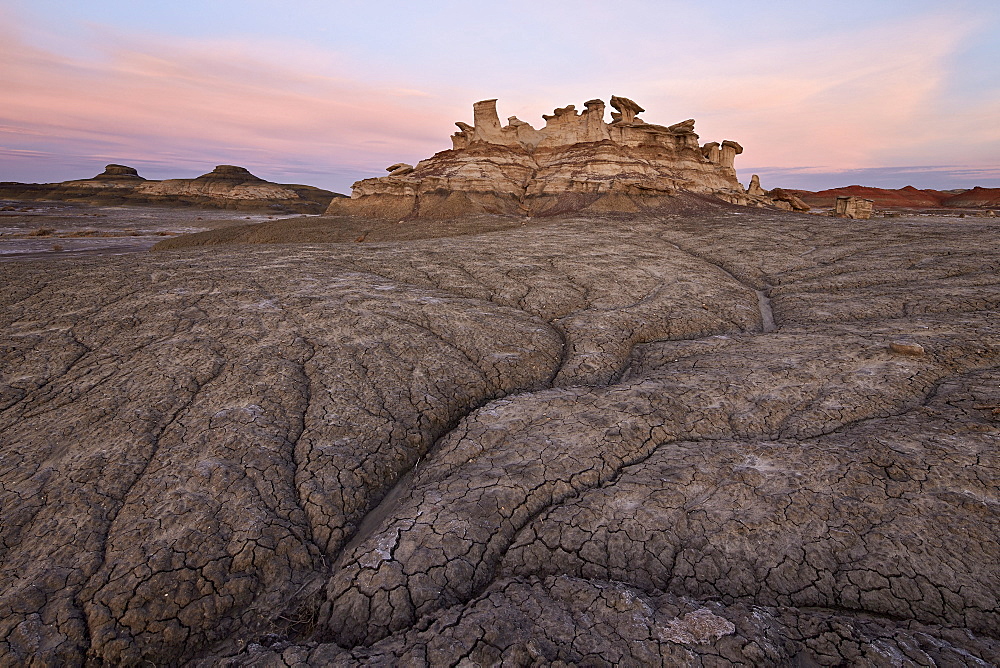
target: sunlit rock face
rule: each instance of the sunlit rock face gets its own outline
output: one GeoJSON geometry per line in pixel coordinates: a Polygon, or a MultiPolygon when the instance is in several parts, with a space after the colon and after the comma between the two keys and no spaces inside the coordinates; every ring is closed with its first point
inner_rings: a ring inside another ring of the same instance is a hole
{"type": "Polygon", "coordinates": [[[630,212],[661,209],[676,210],[692,196],[709,196],[717,201],[747,204],[746,193],[737,180],[733,160],[743,149],[736,141],[712,142],[700,146],[693,119],[667,126],[649,124],[636,116],[645,110],[629,98],[611,96],[612,122],[605,122],[605,103],[598,99],[587,101],[581,113],[572,104],[542,116],[546,125],[539,130],[513,116],[502,127],[494,99],[474,103],[474,124],[456,123],[459,129],[452,137],[453,149],[440,152],[409,169],[409,165],[393,164],[388,176],[355,182],[351,199],[333,200],[327,213],[393,218],[445,218],[475,213],[539,216],[581,211],[630,212]]]}

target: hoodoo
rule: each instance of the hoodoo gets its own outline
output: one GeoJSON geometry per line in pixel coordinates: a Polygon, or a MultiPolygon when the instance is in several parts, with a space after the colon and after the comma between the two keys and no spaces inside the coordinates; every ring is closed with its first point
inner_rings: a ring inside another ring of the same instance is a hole
{"type": "Polygon", "coordinates": [[[741,204],[751,202],[737,178],[733,160],[743,149],[736,141],[711,142],[700,146],[693,119],[667,126],[648,123],[637,117],[646,110],[628,98],[611,96],[612,122],[605,122],[605,103],[597,98],[586,102],[582,113],[571,104],[542,117],[546,125],[539,130],[513,116],[502,127],[493,98],[473,104],[474,124],[456,123],[459,129],[452,137],[453,147],[411,166],[400,163],[389,167],[390,175],[355,182],[351,198],[332,200],[328,213],[390,218],[442,218],[481,213],[524,215],[552,215],[574,211],[627,212],[677,208],[692,197],[741,204]]]}

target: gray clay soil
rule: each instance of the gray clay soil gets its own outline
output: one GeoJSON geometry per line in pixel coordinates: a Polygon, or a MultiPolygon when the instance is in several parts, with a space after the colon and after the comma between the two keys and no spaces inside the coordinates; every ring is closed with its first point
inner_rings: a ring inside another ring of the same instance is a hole
{"type": "Polygon", "coordinates": [[[59,201],[22,201],[0,200],[0,262],[42,259],[76,260],[81,257],[129,253],[147,250],[158,242],[166,241],[178,235],[188,235],[204,231],[220,231],[227,227],[263,223],[288,217],[288,215],[163,206],[105,206],[59,201]]]}
{"type": "Polygon", "coordinates": [[[637,219],[568,218],[421,240],[203,246],[67,261],[40,260],[0,263],[2,333],[0,402],[0,665],[175,664],[250,666],[354,665],[987,666],[1000,663],[1000,226],[988,219],[913,217],[859,221],[736,209],[701,215],[637,219]]]}

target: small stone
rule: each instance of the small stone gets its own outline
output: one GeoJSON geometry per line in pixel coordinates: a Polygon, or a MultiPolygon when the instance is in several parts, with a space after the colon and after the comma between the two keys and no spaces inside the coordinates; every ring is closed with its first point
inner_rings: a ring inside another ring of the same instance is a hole
{"type": "Polygon", "coordinates": [[[894,341],[889,344],[890,351],[898,354],[914,356],[924,356],[924,349],[922,345],[916,343],[905,341],[894,341]]]}

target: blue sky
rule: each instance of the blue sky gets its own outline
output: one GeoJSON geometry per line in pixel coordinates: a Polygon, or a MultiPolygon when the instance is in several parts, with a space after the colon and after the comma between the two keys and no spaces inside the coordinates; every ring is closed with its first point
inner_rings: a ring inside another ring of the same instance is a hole
{"type": "Polygon", "coordinates": [[[0,0],[0,180],[49,181],[90,176],[109,162],[129,163],[149,178],[194,176],[222,163],[240,164],[271,180],[315,184],[348,193],[350,184],[395,162],[415,162],[449,146],[454,120],[470,121],[473,101],[497,97],[501,117],[515,115],[539,127],[542,113],[597,97],[628,96],[647,108],[646,121],[667,124],[694,117],[703,142],[736,139],[746,148],[736,165],[744,181],[759,172],[765,186],[816,189],[859,183],[887,187],[1000,187],[1000,2],[995,0],[840,2],[636,2],[368,2],[268,1],[85,2],[0,0]]]}

